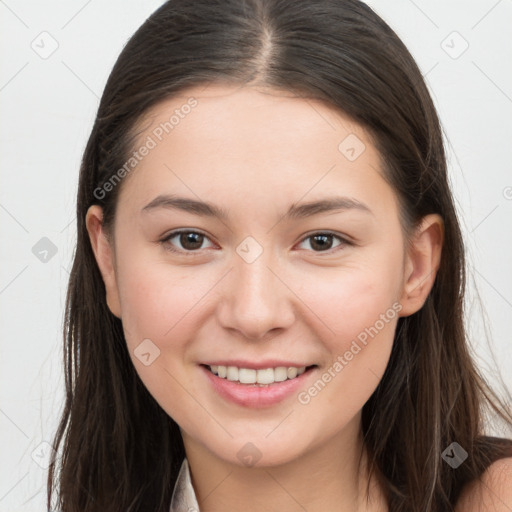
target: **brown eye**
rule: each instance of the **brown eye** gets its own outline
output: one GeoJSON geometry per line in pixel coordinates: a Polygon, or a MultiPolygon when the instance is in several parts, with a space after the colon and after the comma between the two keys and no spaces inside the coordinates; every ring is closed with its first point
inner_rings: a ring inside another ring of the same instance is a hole
{"type": "Polygon", "coordinates": [[[209,239],[204,234],[194,231],[180,230],[182,231],[175,231],[171,233],[163,239],[161,241],[168,250],[175,252],[196,252],[202,248],[204,241],[209,239]],[[180,245],[176,248],[176,244],[180,245]],[[170,242],[175,239],[173,243],[170,242]]]}
{"type": "Polygon", "coordinates": [[[340,249],[347,245],[350,245],[350,242],[339,236],[329,233],[318,232],[308,236],[303,239],[301,243],[303,243],[306,241],[310,241],[309,244],[313,252],[326,252],[330,251],[333,247],[333,239],[337,239],[340,243],[334,247],[333,251],[340,249]]]}

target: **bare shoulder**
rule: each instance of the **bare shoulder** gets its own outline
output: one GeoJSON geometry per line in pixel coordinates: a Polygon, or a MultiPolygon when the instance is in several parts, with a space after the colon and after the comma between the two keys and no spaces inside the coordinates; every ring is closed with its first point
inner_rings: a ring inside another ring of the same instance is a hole
{"type": "Polygon", "coordinates": [[[480,479],[470,484],[463,490],[455,508],[455,512],[508,512],[512,511],[512,457],[497,460],[487,469],[480,479]]]}

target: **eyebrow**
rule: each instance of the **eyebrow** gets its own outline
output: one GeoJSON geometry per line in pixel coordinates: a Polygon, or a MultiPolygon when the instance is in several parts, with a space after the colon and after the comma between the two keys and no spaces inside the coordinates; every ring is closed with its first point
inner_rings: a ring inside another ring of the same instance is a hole
{"type": "MultiPolygon", "coordinates": [[[[321,200],[304,203],[299,204],[295,203],[291,205],[288,211],[284,216],[285,219],[294,219],[305,218],[324,213],[334,213],[338,211],[357,210],[373,214],[369,207],[363,203],[353,198],[338,196],[333,197],[328,197],[321,200]]],[[[148,212],[153,210],[162,208],[167,209],[176,209],[200,216],[217,218],[226,221],[229,217],[228,211],[211,203],[206,202],[174,195],[159,195],[144,207],[142,208],[141,212],[148,212]]]]}

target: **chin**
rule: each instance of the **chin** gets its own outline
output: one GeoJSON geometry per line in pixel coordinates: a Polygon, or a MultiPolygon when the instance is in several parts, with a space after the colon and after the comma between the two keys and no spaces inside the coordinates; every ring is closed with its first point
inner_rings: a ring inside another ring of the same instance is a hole
{"type": "Polygon", "coordinates": [[[242,467],[254,468],[271,467],[284,465],[300,457],[304,452],[298,444],[297,440],[292,439],[288,436],[285,443],[278,437],[271,441],[262,436],[252,438],[248,435],[240,439],[230,439],[229,445],[223,444],[212,451],[215,455],[229,463],[242,467]]]}

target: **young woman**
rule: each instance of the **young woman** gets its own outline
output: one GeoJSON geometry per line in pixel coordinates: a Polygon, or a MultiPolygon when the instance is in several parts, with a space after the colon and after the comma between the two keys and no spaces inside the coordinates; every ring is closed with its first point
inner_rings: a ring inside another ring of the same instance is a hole
{"type": "Polygon", "coordinates": [[[77,205],[78,241],[68,292],[65,325],[66,405],[54,444],[63,448],[60,468],[54,459],[48,478],[48,501],[66,512],[113,511],[322,511],[463,512],[512,509],[510,441],[486,436],[483,413],[491,409],[509,426],[511,414],[487,386],[470,358],[463,320],[464,256],[461,235],[447,178],[442,135],[436,111],[416,63],[392,29],[366,5],[356,0],[225,0],[221,2],[171,0],[156,11],[128,42],[109,77],[82,163],[77,205]]]}

